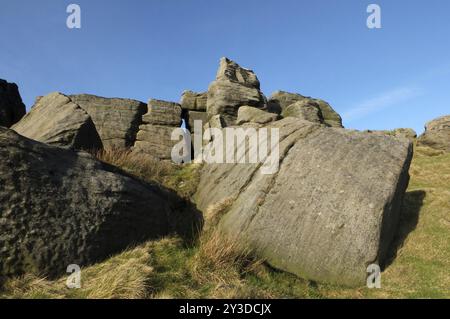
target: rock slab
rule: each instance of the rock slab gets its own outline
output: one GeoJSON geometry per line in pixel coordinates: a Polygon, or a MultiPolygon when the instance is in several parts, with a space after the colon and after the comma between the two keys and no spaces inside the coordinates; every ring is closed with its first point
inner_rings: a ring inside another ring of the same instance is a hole
{"type": "Polygon", "coordinates": [[[147,154],[159,159],[166,160],[170,160],[173,147],[178,141],[171,141],[172,132],[176,129],[181,127],[182,119],[181,115],[182,111],[181,106],[176,103],[152,99],[148,104],[148,113],[143,118],[143,124],[140,126],[136,142],[133,148],[133,151],[147,154]]]}
{"type": "Polygon", "coordinates": [[[31,139],[56,146],[90,150],[99,149],[102,147],[102,143],[90,116],[77,104],[72,101],[68,96],[56,92],[43,97],[38,98],[31,111],[27,114],[16,124],[11,128],[16,132],[31,139]]]}
{"type": "Polygon", "coordinates": [[[130,148],[134,144],[139,127],[142,122],[142,117],[147,111],[147,104],[132,99],[112,98],[107,98],[86,94],[80,95],[71,95],[70,99],[77,104],[90,116],[101,139],[103,147],[108,149],[115,148],[121,149],[126,148],[130,148]]]}

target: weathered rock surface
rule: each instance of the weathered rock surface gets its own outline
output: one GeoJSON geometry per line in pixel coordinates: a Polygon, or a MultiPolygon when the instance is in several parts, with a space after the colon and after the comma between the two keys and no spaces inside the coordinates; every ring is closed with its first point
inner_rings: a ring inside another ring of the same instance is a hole
{"type": "Polygon", "coordinates": [[[17,85],[13,83],[8,83],[7,81],[0,79],[0,126],[9,127],[16,123],[25,115],[26,111],[25,105],[23,104],[17,85]]]}
{"type": "Polygon", "coordinates": [[[290,93],[283,91],[278,91],[274,93],[271,96],[268,101],[268,106],[270,111],[279,114],[281,114],[285,108],[297,102],[301,101],[305,99],[305,97],[299,94],[294,93],[290,93]]]}
{"type": "Polygon", "coordinates": [[[419,137],[418,141],[418,145],[430,147],[434,149],[450,152],[450,115],[435,119],[427,124],[425,133],[419,137]]]}
{"type": "Polygon", "coordinates": [[[202,112],[206,112],[207,106],[207,99],[208,93],[206,92],[202,93],[198,93],[190,91],[185,91],[182,96],[181,101],[180,103],[183,110],[195,111],[202,112]]]}
{"type": "Polygon", "coordinates": [[[342,119],[338,113],[326,102],[322,100],[303,96],[299,94],[286,92],[282,91],[278,91],[273,94],[269,99],[268,103],[268,107],[269,111],[274,113],[281,114],[291,105],[297,102],[302,102],[306,105],[308,104],[313,105],[317,105],[320,110],[321,116],[323,119],[323,123],[331,127],[342,127],[342,119]]]}
{"type": "Polygon", "coordinates": [[[262,175],[260,164],[211,164],[204,167],[197,193],[195,197],[197,206],[204,211],[211,205],[230,198],[235,200],[220,223],[220,229],[226,234],[237,238],[243,245],[248,246],[273,266],[311,280],[355,286],[365,284],[367,265],[374,263],[383,263],[398,221],[400,205],[409,181],[408,171],[412,155],[412,144],[405,139],[328,127],[292,118],[287,118],[267,126],[280,129],[280,169],[275,175],[262,175]]]}
{"type": "Polygon", "coordinates": [[[409,128],[397,128],[399,129],[389,130],[371,130],[365,131],[374,134],[388,135],[398,137],[403,137],[413,141],[417,138],[417,134],[413,129],[409,128]]]}
{"type": "Polygon", "coordinates": [[[24,274],[29,272],[54,277],[65,273],[68,265],[73,264],[85,266],[103,259],[123,249],[146,240],[167,235],[173,231],[187,236],[200,221],[198,213],[172,193],[156,185],[141,182],[110,166],[95,160],[87,153],[49,146],[23,137],[5,128],[0,128],[0,277],[24,274]]]}
{"type": "Polygon", "coordinates": [[[70,98],[60,93],[52,93],[46,96],[38,98],[31,111],[27,114],[16,124],[11,129],[24,136],[38,141],[56,146],[90,150],[102,148],[102,143],[93,123],[90,116],[77,104],[73,102],[70,98]]]}
{"type": "Polygon", "coordinates": [[[324,123],[323,117],[320,109],[318,103],[306,99],[301,101],[298,101],[290,105],[283,109],[282,116],[285,117],[293,117],[311,122],[320,124],[324,123]]]}
{"type": "Polygon", "coordinates": [[[153,99],[149,101],[148,108],[148,113],[143,118],[143,124],[140,126],[136,142],[134,146],[133,151],[146,153],[147,154],[160,159],[167,160],[171,159],[171,154],[173,146],[179,142],[177,141],[171,141],[171,135],[173,130],[181,127],[182,120],[181,115],[182,112],[180,104],[153,99]]]}
{"type": "Polygon", "coordinates": [[[182,122],[181,115],[182,111],[180,105],[176,103],[159,100],[151,99],[148,104],[148,113],[144,115],[142,120],[144,124],[159,125],[163,125],[167,126],[180,127],[182,122]]]}
{"type": "Polygon", "coordinates": [[[104,148],[130,148],[134,143],[142,117],[147,111],[147,105],[139,101],[128,99],[99,97],[94,95],[83,94],[81,95],[71,95],[70,99],[84,109],[91,118],[102,141],[104,148]]]}
{"type": "Polygon", "coordinates": [[[207,112],[209,117],[217,115],[221,115],[226,125],[230,126],[234,125],[238,114],[238,109],[242,106],[250,106],[260,108],[266,108],[267,104],[266,100],[260,89],[260,83],[253,71],[242,68],[234,62],[226,58],[221,58],[220,65],[215,81],[209,86],[207,102],[207,112]]]}
{"type": "Polygon", "coordinates": [[[312,99],[316,102],[317,102],[321,111],[323,119],[325,124],[331,127],[343,128],[342,120],[341,116],[330,106],[330,104],[320,99],[312,99]]]}
{"type": "Polygon", "coordinates": [[[260,109],[248,106],[241,106],[238,111],[238,115],[236,124],[241,125],[246,123],[267,124],[275,121],[279,119],[278,114],[270,113],[260,109]]]}

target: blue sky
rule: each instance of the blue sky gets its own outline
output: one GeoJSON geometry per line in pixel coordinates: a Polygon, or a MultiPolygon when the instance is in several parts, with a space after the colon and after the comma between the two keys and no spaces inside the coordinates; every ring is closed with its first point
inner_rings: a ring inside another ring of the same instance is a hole
{"type": "Polygon", "coordinates": [[[450,1],[446,0],[387,0],[316,0],[312,1],[290,0],[233,0],[225,1],[203,0],[45,0],[41,1],[21,0],[9,1],[1,0],[0,20],[0,77],[18,84],[25,103],[30,108],[36,96],[58,91],[68,94],[77,93],[88,93],[111,97],[124,97],[147,101],[150,97],[178,101],[183,90],[188,89],[204,91],[214,78],[220,57],[226,56],[255,71],[262,83],[262,89],[267,96],[279,89],[325,99],[343,116],[345,127],[360,129],[391,129],[399,127],[411,127],[421,133],[426,121],[450,112],[450,1]],[[82,11],[82,27],[79,31],[66,28],[66,7],[71,3],[80,4],[82,11]],[[371,30],[366,27],[367,7],[371,3],[380,4],[382,11],[382,29],[371,30]]]}

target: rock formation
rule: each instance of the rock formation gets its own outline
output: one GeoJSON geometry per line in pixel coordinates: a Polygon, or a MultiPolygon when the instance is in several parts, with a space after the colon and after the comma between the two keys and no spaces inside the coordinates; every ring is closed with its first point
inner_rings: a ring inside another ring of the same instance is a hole
{"type": "Polygon", "coordinates": [[[207,99],[208,93],[206,92],[202,93],[198,93],[191,91],[185,91],[182,95],[181,101],[180,103],[183,110],[202,112],[206,112],[207,108],[207,99]]]}
{"type": "Polygon", "coordinates": [[[294,117],[299,119],[308,121],[319,124],[324,123],[323,116],[318,103],[307,99],[303,99],[305,100],[298,101],[284,108],[282,112],[282,117],[294,117]]]}
{"type": "Polygon", "coordinates": [[[174,129],[181,127],[182,120],[181,115],[182,111],[180,105],[175,103],[151,99],[148,104],[148,112],[142,119],[143,124],[140,126],[136,142],[132,151],[141,152],[157,158],[167,160],[171,159],[171,153],[173,146],[179,141],[172,141],[171,136],[174,129]]]}
{"type": "Polygon", "coordinates": [[[25,105],[23,104],[17,85],[0,79],[0,126],[9,127],[16,123],[25,115],[26,111],[25,105]]]}
{"type": "Polygon", "coordinates": [[[352,286],[364,284],[367,276],[366,270],[368,265],[374,263],[383,264],[399,218],[399,210],[409,179],[408,171],[412,155],[412,144],[406,139],[327,127],[293,118],[287,118],[267,126],[280,129],[280,169],[276,175],[263,175],[259,164],[211,164],[204,167],[195,200],[199,208],[204,211],[211,205],[230,198],[235,200],[221,221],[220,227],[224,234],[236,238],[242,245],[250,248],[260,257],[267,260],[272,266],[311,280],[352,286]]]}
{"type": "Polygon", "coordinates": [[[186,235],[194,229],[199,221],[199,214],[174,194],[157,185],[148,184],[135,179],[113,167],[95,160],[87,153],[58,148],[27,139],[5,128],[0,129],[0,277],[32,273],[53,277],[66,273],[67,266],[73,264],[85,266],[100,260],[142,241],[167,235],[173,231],[186,235]]]}
{"type": "Polygon", "coordinates": [[[139,101],[129,99],[115,98],[106,98],[85,94],[80,95],[74,95],[70,96],[71,100],[85,110],[92,120],[101,139],[104,148],[129,148],[134,144],[142,117],[147,111],[147,105],[139,101]]]}
{"type": "MultiPolygon", "coordinates": [[[[331,127],[342,127],[342,120],[339,114],[326,102],[322,100],[305,97],[299,94],[285,92],[283,91],[278,91],[273,94],[269,99],[268,103],[268,107],[269,111],[279,114],[284,114],[284,116],[290,116],[294,115],[294,117],[298,116],[304,120],[304,113],[307,111],[299,112],[301,113],[295,112],[293,113],[289,112],[288,107],[298,102],[302,102],[303,107],[311,106],[311,107],[320,109],[319,117],[323,123],[331,127]]],[[[316,112],[315,110],[307,112],[311,114],[316,112]]],[[[298,111],[298,105],[296,108],[298,111]]],[[[313,121],[316,122],[316,119],[313,121]]]]}
{"type": "Polygon", "coordinates": [[[443,150],[450,153],[450,115],[444,116],[427,123],[425,133],[419,137],[418,141],[418,145],[423,146],[427,146],[439,150],[443,150]]]}
{"type": "MultiPolygon", "coordinates": [[[[56,93],[38,99],[31,112],[12,128],[27,137],[50,144],[75,148],[124,147],[163,160],[169,160],[174,145],[180,141],[171,141],[172,133],[183,121],[192,133],[194,120],[202,120],[204,128],[274,128],[280,131],[279,170],[271,175],[264,174],[262,164],[204,164],[194,201],[201,210],[230,199],[234,201],[218,225],[224,236],[230,236],[273,266],[310,280],[354,286],[365,284],[367,266],[374,263],[383,264],[399,219],[399,208],[408,183],[408,171],[412,155],[411,130],[402,129],[391,132],[357,132],[343,129],[341,118],[327,102],[293,93],[277,91],[268,102],[260,90],[260,83],[254,72],[243,68],[223,57],[215,80],[206,93],[184,92],[180,104],[158,100],[150,100],[147,106],[137,100],[109,99],[88,95],[67,96],[56,93]]],[[[174,230],[191,229],[195,213],[189,206],[188,213],[182,207],[185,203],[166,190],[140,182],[118,170],[95,160],[85,153],[53,147],[29,140],[6,129],[0,129],[0,248],[0,274],[10,275],[30,271],[37,271],[53,275],[63,272],[68,264],[89,264],[132,243],[167,234],[174,230]]],[[[421,137],[420,144],[449,150],[449,116],[427,124],[427,132],[421,137]]],[[[204,137],[203,144],[214,140],[212,135],[204,137]]]]}
{"type": "Polygon", "coordinates": [[[221,115],[226,125],[231,126],[235,124],[238,113],[238,109],[242,106],[250,106],[260,108],[266,108],[266,100],[260,89],[260,83],[254,72],[243,68],[234,62],[226,58],[221,58],[220,65],[215,81],[211,83],[208,90],[207,105],[207,112],[209,118],[216,115],[221,115]]]}
{"type": "Polygon", "coordinates": [[[26,137],[45,143],[57,146],[90,150],[102,148],[102,142],[90,117],[79,105],[75,103],[68,97],[60,93],[52,93],[46,96],[38,98],[36,103],[28,114],[19,122],[12,127],[16,132],[26,137]]]}
{"type": "Polygon", "coordinates": [[[389,135],[399,137],[403,137],[413,141],[417,138],[417,134],[413,129],[409,128],[397,128],[399,129],[389,130],[367,130],[366,132],[372,133],[374,134],[389,135]]]}
{"type": "Polygon", "coordinates": [[[241,125],[247,123],[266,124],[278,120],[280,117],[276,114],[270,113],[260,109],[248,106],[241,106],[238,111],[238,115],[236,124],[241,125]]]}

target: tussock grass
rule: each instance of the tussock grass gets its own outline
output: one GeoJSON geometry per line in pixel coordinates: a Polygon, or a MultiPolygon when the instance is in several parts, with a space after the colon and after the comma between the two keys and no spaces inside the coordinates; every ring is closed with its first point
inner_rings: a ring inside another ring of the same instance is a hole
{"type": "MultiPolygon", "coordinates": [[[[7,281],[0,297],[27,298],[450,298],[450,154],[418,146],[410,169],[411,179],[402,209],[401,226],[392,248],[393,257],[391,262],[382,274],[382,289],[370,290],[366,288],[352,289],[331,285],[317,284],[271,268],[252,256],[251,251],[244,249],[236,242],[219,233],[217,224],[233,203],[231,198],[210,207],[205,213],[205,228],[195,244],[187,245],[179,238],[173,237],[151,242],[129,250],[102,263],[83,269],[83,287],[77,291],[65,288],[65,278],[55,281],[49,281],[29,275],[7,281]]],[[[148,180],[155,180],[189,197],[196,185],[182,185],[191,177],[195,181],[198,168],[193,166],[173,167],[128,153],[99,154],[103,161],[119,166],[130,173],[148,180]]]]}
{"type": "Polygon", "coordinates": [[[157,182],[168,188],[175,190],[181,196],[185,198],[190,198],[195,193],[199,180],[199,171],[202,166],[198,164],[176,165],[169,161],[162,161],[145,154],[125,149],[108,149],[98,151],[93,154],[99,160],[120,168],[130,174],[147,181],[157,182]]]}
{"type": "Polygon", "coordinates": [[[81,274],[82,285],[81,289],[69,289],[66,285],[67,278],[65,277],[55,281],[50,281],[30,274],[25,276],[7,281],[0,296],[1,298],[52,299],[60,299],[64,298],[77,299],[83,298],[94,299],[126,299],[145,298],[148,293],[147,281],[153,270],[149,263],[150,256],[148,251],[149,243],[140,247],[128,250],[101,263],[82,269],[81,274]]]}

